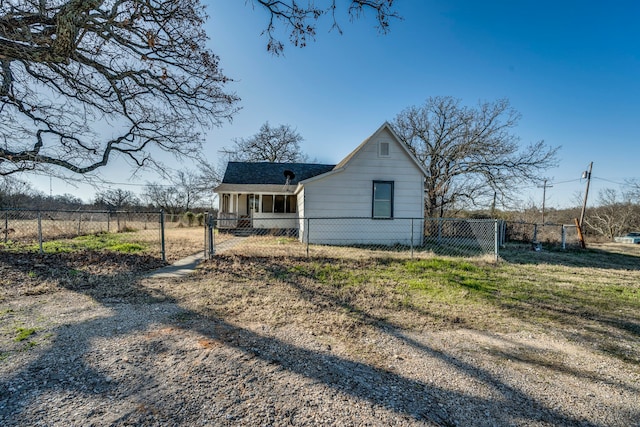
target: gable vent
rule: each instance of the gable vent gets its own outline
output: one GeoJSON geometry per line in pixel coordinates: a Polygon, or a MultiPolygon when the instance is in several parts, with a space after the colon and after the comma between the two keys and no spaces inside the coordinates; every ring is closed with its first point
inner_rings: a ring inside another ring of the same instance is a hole
{"type": "Polygon", "coordinates": [[[379,157],[389,157],[390,155],[390,146],[389,142],[385,141],[380,141],[378,147],[378,153],[379,157]]]}

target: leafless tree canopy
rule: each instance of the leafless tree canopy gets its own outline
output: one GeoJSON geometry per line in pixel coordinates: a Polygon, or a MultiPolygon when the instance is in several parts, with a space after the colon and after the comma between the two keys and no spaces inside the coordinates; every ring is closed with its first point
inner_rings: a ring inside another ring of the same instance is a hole
{"type": "Polygon", "coordinates": [[[96,194],[94,204],[99,207],[115,211],[126,209],[140,204],[140,201],[136,195],[132,191],[120,189],[108,189],[110,190],[101,191],[96,194]]]}
{"type": "MultiPolygon", "coordinates": [[[[155,164],[150,149],[154,147],[179,155],[197,154],[202,140],[201,131],[230,119],[237,110],[237,97],[223,89],[228,80],[221,72],[218,57],[205,47],[206,35],[202,27],[206,16],[199,0],[0,0],[0,176],[47,166],[57,166],[76,173],[87,173],[105,165],[114,154],[125,156],[135,168],[155,164]]],[[[378,25],[385,32],[393,16],[392,0],[311,1],[287,0],[250,0],[249,4],[267,11],[270,18],[265,28],[270,52],[280,53],[285,46],[276,37],[276,28],[281,25],[294,45],[303,46],[314,36],[316,22],[324,15],[330,14],[336,27],[335,12],[343,3],[352,17],[369,10],[374,11],[378,25]]]]}
{"type": "Polygon", "coordinates": [[[324,15],[329,15],[331,20],[331,28],[342,33],[337,17],[337,13],[341,7],[346,8],[351,19],[359,17],[368,11],[374,13],[377,29],[384,34],[388,31],[391,19],[400,18],[393,8],[394,0],[301,0],[251,0],[251,4],[260,6],[268,11],[269,17],[269,23],[263,33],[268,37],[267,49],[277,55],[282,53],[285,45],[279,38],[276,30],[283,24],[290,41],[294,46],[305,47],[309,40],[315,38],[318,22],[324,15]]]}
{"type": "Polygon", "coordinates": [[[206,190],[211,191],[212,187],[211,184],[203,188],[203,176],[189,171],[179,171],[167,181],[163,183],[148,183],[143,191],[143,197],[147,203],[162,209],[171,214],[175,214],[188,211],[194,207],[207,196],[206,190]]]}
{"type": "Polygon", "coordinates": [[[599,192],[596,206],[589,209],[584,221],[589,228],[589,230],[597,235],[603,236],[610,240],[627,233],[631,231],[637,231],[640,221],[640,207],[632,202],[632,193],[622,194],[611,188],[605,188],[599,192]]]}
{"type": "Polygon", "coordinates": [[[625,195],[631,202],[636,204],[640,204],[640,180],[636,179],[629,179],[625,181],[625,191],[626,189],[625,195]]]}
{"type": "Polygon", "coordinates": [[[304,138],[294,129],[287,125],[280,125],[276,127],[271,127],[267,121],[254,136],[246,138],[241,138],[234,140],[234,146],[225,150],[230,160],[235,161],[258,162],[301,162],[306,161],[307,157],[301,151],[300,144],[304,138]]]}
{"type": "Polygon", "coordinates": [[[29,183],[25,181],[23,181],[11,176],[6,176],[4,177],[0,177],[0,208],[16,208],[24,206],[28,202],[30,197],[35,194],[35,191],[29,183]]]}
{"type": "Polygon", "coordinates": [[[521,150],[519,138],[512,132],[521,116],[512,108],[507,100],[479,103],[475,108],[463,106],[459,100],[449,97],[434,97],[428,99],[423,106],[412,106],[401,112],[392,124],[398,135],[409,147],[428,172],[426,179],[426,214],[431,217],[442,216],[449,210],[486,203],[496,195],[504,201],[516,192],[521,184],[538,182],[542,180],[541,172],[555,164],[557,148],[548,148],[542,140],[521,150]]]}
{"type": "Polygon", "coordinates": [[[0,0],[0,174],[5,175],[20,171],[33,169],[42,164],[56,165],[78,173],[86,173],[106,164],[110,156],[117,152],[125,156],[139,167],[153,161],[148,150],[153,146],[182,155],[197,149],[201,141],[200,130],[229,119],[236,110],[237,97],[222,90],[227,79],[220,71],[217,57],[205,47],[206,36],[202,27],[205,17],[204,10],[197,0],[0,0]],[[93,128],[95,123],[101,123],[102,129],[93,128]]]}

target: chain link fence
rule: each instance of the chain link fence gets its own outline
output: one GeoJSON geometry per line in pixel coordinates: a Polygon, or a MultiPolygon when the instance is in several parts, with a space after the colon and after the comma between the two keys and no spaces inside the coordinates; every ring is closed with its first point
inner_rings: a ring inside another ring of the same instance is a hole
{"type": "Polygon", "coordinates": [[[294,215],[280,218],[239,218],[219,221],[208,213],[169,215],[162,212],[33,210],[25,209],[2,209],[0,213],[0,251],[17,245],[36,247],[41,252],[60,250],[59,241],[72,241],[80,236],[103,234],[116,234],[120,243],[140,244],[144,252],[171,262],[204,250],[209,257],[217,253],[232,253],[250,256],[360,257],[421,257],[434,256],[478,257],[487,256],[497,260],[501,251],[517,248],[538,251],[545,247],[566,249],[580,246],[575,225],[538,224],[487,219],[408,218],[380,219],[344,217],[340,218],[298,218],[294,215]]]}
{"type": "Polygon", "coordinates": [[[507,221],[505,224],[505,242],[514,245],[519,245],[530,246],[534,250],[542,250],[543,248],[554,249],[571,249],[580,247],[580,243],[576,224],[542,224],[519,222],[511,222],[507,221]]]}
{"type": "Polygon", "coordinates": [[[36,246],[40,252],[63,250],[64,245],[72,245],[73,239],[84,236],[113,233],[118,235],[118,243],[123,245],[130,244],[137,244],[136,248],[165,259],[164,231],[163,216],[162,212],[98,211],[37,210],[22,209],[2,209],[0,213],[0,248],[6,249],[18,247],[25,248],[36,246]]]}
{"type": "Polygon", "coordinates": [[[168,262],[172,262],[205,250],[205,214],[188,213],[184,214],[167,214],[161,211],[36,210],[32,209],[0,209],[0,251],[15,248],[35,249],[43,253],[58,251],[70,246],[83,247],[82,243],[76,241],[84,236],[111,234],[116,236],[114,245],[118,245],[117,250],[133,249],[162,259],[168,262]]]}
{"type": "Polygon", "coordinates": [[[278,256],[341,257],[397,256],[410,258],[436,255],[469,257],[488,256],[497,259],[500,245],[504,239],[504,222],[497,220],[400,218],[389,220],[350,217],[334,218],[292,218],[239,218],[217,222],[212,216],[207,221],[210,226],[206,246],[210,257],[218,253],[226,253],[250,256],[274,255],[278,256]]]}

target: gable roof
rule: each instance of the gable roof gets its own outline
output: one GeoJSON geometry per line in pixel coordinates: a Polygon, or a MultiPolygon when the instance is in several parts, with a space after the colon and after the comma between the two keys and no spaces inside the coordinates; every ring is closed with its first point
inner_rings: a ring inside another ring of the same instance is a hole
{"type": "MultiPolygon", "coordinates": [[[[293,172],[293,176],[287,184],[294,185],[299,184],[303,185],[307,182],[321,179],[326,176],[341,172],[362,149],[376,136],[384,130],[388,131],[424,176],[428,175],[424,166],[418,161],[409,148],[397,135],[389,123],[386,122],[343,159],[338,165],[303,163],[242,162],[228,162],[224,177],[221,183],[214,191],[229,190],[237,190],[244,187],[236,187],[236,185],[249,185],[272,186],[271,191],[277,186],[283,186],[286,182],[285,171],[293,172]]],[[[270,187],[261,187],[266,191],[270,187]]]]}
{"type": "Polygon", "coordinates": [[[367,138],[357,147],[342,160],[339,164],[335,166],[334,170],[343,169],[361,149],[368,144],[370,140],[381,132],[386,129],[403,149],[424,175],[429,175],[424,167],[417,159],[410,150],[408,146],[400,139],[389,123],[385,121],[374,133],[367,138]]]}
{"type": "Polygon", "coordinates": [[[303,163],[283,163],[261,162],[229,162],[226,169],[224,177],[222,181],[223,184],[263,184],[284,185],[286,181],[285,171],[293,172],[293,177],[289,180],[289,184],[294,185],[301,181],[323,174],[333,169],[335,165],[303,163]]]}
{"type": "MultiPolygon", "coordinates": [[[[391,134],[393,138],[400,146],[425,177],[429,175],[425,168],[410,150],[406,143],[404,143],[393,129],[389,123],[385,121],[376,131],[367,138],[330,171],[330,174],[338,173],[342,171],[361,150],[376,136],[385,129],[391,134]]],[[[313,176],[308,178],[309,181],[313,181],[324,178],[324,176],[313,176]]]]}

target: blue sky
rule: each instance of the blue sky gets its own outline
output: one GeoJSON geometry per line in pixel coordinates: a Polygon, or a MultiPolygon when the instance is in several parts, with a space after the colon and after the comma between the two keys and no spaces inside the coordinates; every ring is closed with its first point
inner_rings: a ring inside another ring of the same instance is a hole
{"type": "MultiPolygon", "coordinates": [[[[228,88],[240,95],[242,109],[231,123],[208,133],[204,153],[216,165],[222,147],[231,146],[233,138],[252,136],[264,122],[293,125],[305,139],[302,148],[312,159],[322,163],[337,163],[385,121],[390,121],[406,107],[422,104],[429,96],[454,96],[467,105],[506,97],[523,116],[514,132],[521,137],[523,146],[541,140],[552,146],[560,146],[559,167],[544,174],[554,186],[547,190],[547,206],[560,207],[576,204],[576,195],[583,192],[586,183],[579,178],[590,162],[594,161],[590,200],[595,201],[599,188],[616,187],[627,178],[638,178],[640,120],[640,3],[629,1],[600,2],[578,1],[493,1],[397,0],[397,10],[404,19],[392,21],[389,34],[381,35],[376,31],[372,14],[351,23],[345,12],[338,16],[344,34],[329,31],[329,21],[319,23],[316,40],[303,49],[288,45],[280,58],[266,52],[266,38],[260,34],[267,24],[267,13],[242,0],[210,0],[206,2],[210,18],[207,25],[211,49],[219,55],[224,73],[235,80],[228,88]]],[[[71,192],[87,200],[96,190],[82,186],[74,188],[56,180],[53,193],[71,192]]],[[[124,164],[115,163],[103,171],[106,179],[127,184],[124,164]]],[[[541,205],[542,189],[522,189],[524,201],[541,205]]],[[[150,174],[132,179],[130,189],[138,191],[137,184],[158,179],[150,174]]],[[[44,192],[49,192],[49,179],[35,181],[44,192]]]]}

